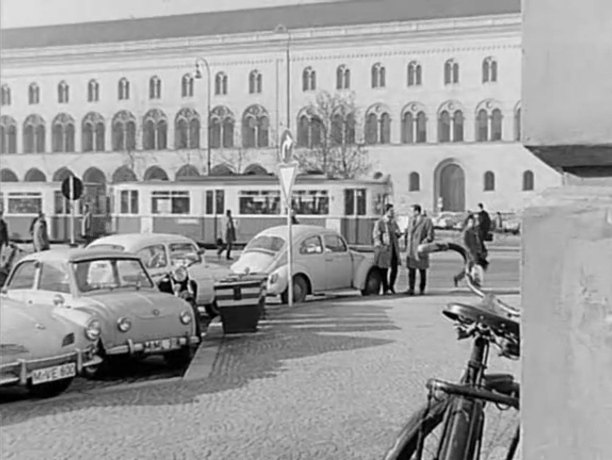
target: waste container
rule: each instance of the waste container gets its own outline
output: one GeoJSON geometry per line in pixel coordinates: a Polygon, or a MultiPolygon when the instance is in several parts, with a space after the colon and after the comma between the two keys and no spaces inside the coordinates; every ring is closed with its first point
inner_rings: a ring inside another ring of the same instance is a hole
{"type": "Polygon", "coordinates": [[[232,275],[215,282],[215,295],[224,333],[226,334],[252,332],[256,332],[259,320],[265,314],[265,310],[267,275],[252,275],[232,275]]]}

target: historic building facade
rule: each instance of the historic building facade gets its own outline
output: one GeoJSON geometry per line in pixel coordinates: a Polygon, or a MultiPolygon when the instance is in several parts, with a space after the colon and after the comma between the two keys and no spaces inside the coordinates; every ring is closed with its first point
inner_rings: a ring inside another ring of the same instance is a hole
{"type": "MultiPolygon", "coordinates": [[[[172,180],[178,176],[212,174],[276,169],[279,134],[289,126],[300,147],[313,143],[313,125],[303,111],[321,91],[352,96],[359,110],[354,120],[337,120],[343,127],[342,141],[364,144],[373,172],[393,175],[395,201],[403,208],[417,201],[429,209],[463,210],[484,201],[491,210],[520,210],[538,191],[561,183],[561,176],[520,145],[521,36],[520,11],[455,17],[443,17],[315,27],[263,28],[251,33],[220,33],[185,37],[159,32],[118,41],[89,37],[79,43],[68,26],[53,27],[56,46],[33,46],[25,37],[31,30],[5,31],[3,36],[0,129],[2,181],[54,181],[72,172],[87,181],[111,183],[153,179],[172,180]]],[[[167,19],[180,29],[180,17],[167,19]]]]}

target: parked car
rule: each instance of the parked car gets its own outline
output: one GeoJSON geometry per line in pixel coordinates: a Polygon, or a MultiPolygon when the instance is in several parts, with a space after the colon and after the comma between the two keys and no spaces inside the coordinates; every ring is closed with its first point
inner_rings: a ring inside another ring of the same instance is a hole
{"type": "Polygon", "coordinates": [[[463,221],[465,217],[465,213],[459,212],[453,212],[445,211],[432,218],[434,228],[439,229],[452,229],[461,230],[463,225],[463,221]]]}
{"type": "MultiPolygon", "coordinates": [[[[381,287],[381,273],[373,263],[374,257],[372,252],[357,252],[350,249],[345,240],[337,231],[316,226],[304,225],[293,225],[292,230],[292,249],[293,261],[292,265],[294,302],[303,302],[307,295],[326,291],[343,290],[353,288],[361,290],[363,295],[378,294],[381,287]]],[[[286,225],[269,228],[256,235],[246,246],[238,260],[230,267],[234,273],[260,273],[268,275],[267,291],[268,295],[280,295],[283,302],[288,302],[288,278],[287,245],[288,235],[286,225]]]]}
{"type": "Polygon", "coordinates": [[[29,304],[1,296],[0,305],[0,387],[20,385],[27,387],[32,395],[42,397],[54,396],[67,389],[76,375],[81,374],[86,368],[98,366],[103,360],[97,355],[97,345],[101,332],[101,323],[86,312],[61,307],[51,308],[45,305],[29,304]]]}
{"type": "Polygon", "coordinates": [[[187,237],[175,234],[148,233],[150,234],[133,233],[131,234],[122,234],[103,237],[91,243],[87,248],[125,251],[135,253],[140,257],[148,272],[156,282],[170,273],[175,265],[182,265],[186,259],[189,266],[188,270],[189,278],[196,282],[196,305],[208,307],[214,305],[214,282],[230,273],[226,267],[208,263],[204,257],[204,249],[200,249],[194,241],[187,237]]]}
{"type": "Polygon", "coordinates": [[[50,307],[63,305],[90,313],[98,319],[101,325],[100,354],[105,357],[127,356],[140,357],[152,354],[162,354],[171,365],[185,365],[191,358],[193,350],[200,340],[195,331],[194,313],[190,305],[180,298],[159,292],[137,255],[128,252],[86,249],[57,249],[30,254],[16,264],[10,274],[5,287],[8,297],[25,302],[45,304],[50,307]]]}

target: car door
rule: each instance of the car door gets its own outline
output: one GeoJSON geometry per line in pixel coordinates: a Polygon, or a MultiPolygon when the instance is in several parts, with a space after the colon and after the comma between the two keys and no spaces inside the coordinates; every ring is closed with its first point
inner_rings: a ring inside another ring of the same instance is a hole
{"type": "Polygon", "coordinates": [[[151,276],[156,282],[169,271],[170,267],[168,262],[168,258],[166,248],[163,244],[155,244],[144,247],[136,253],[142,261],[145,267],[151,276]]]}
{"type": "Polygon", "coordinates": [[[328,289],[332,290],[339,289],[344,289],[352,287],[353,270],[352,263],[352,258],[347,245],[343,239],[338,235],[331,233],[323,234],[325,249],[325,268],[328,284],[328,289]]]}
{"type": "Polygon", "coordinates": [[[317,235],[306,237],[299,245],[298,250],[294,252],[295,265],[300,267],[304,270],[311,281],[313,292],[317,292],[324,291],[328,289],[325,270],[324,249],[321,237],[317,235]]]}
{"type": "Polygon", "coordinates": [[[38,274],[39,261],[29,260],[27,261],[23,261],[18,263],[7,282],[3,290],[5,290],[10,298],[21,301],[26,302],[32,298],[38,274]]]}

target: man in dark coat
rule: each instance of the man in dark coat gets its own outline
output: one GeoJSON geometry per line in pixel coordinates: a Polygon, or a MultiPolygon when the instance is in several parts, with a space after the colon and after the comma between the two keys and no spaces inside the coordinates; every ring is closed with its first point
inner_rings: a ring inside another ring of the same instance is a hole
{"type": "Polygon", "coordinates": [[[226,212],[225,227],[225,246],[220,246],[217,253],[219,258],[225,249],[226,251],[226,260],[232,260],[231,253],[233,244],[236,240],[236,231],[235,222],[232,216],[231,211],[229,208],[226,212]]]}
{"type": "Polygon", "coordinates": [[[491,229],[491,220],[489,214],[485,211],[483,203],[479,203],[477,207],[481,210],[478,213],[478,226],[480,239],[483,243],[489,240],[489,236],[491,229]]]}
{"type": "Polygon", "coordinates": [[[8,229],[7,223],[4,221],[3,216],[3,210],[0,210],[0,255],[2,252],[2,250],[4,246],[8,246],[9,242],[8,229]]]}
{"type": "Polygon", "coordinates": [[[415,291],[416,277],[416,271],[419,271],[420,282],[419,289],[421,295],[425,292],[427,277],[427,270],[429,267],[429,255],[426,253],[419,253],[418,246],[424,243],[430,243],[434,241],[434,228],[432,220],[422,214],[422,209],[420,205],[416,204],[412,206],[413,214],[409,220],[405,235],[407,255],[408,280],[409,288],[405,293],[409,295],[414,295],[415,291]]]}
{"type": "Polygon", "coordinates": [[[399,238],[402,234],[398,225],[394,218],[394,209],[392,204],[387,204],[385,208],[385,214],[375,223],[373,231],[373,239],[375,254],[374,264],[378,267],[382,275],[382,282],[383,294],[395,294],[394,287],[398,272],[398,267],[401,263],[400,259],[399,238]]]}

